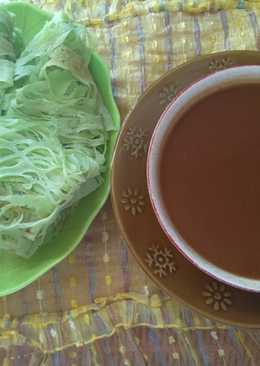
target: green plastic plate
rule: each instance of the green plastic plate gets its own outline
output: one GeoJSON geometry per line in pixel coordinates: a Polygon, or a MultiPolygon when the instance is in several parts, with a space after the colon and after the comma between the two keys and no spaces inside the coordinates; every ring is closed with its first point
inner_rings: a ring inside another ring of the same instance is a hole
{"type": "MultiPolygon", "coordinates": [[[[10,294],[28,285],[42,275],[67,256],[79,243],[93,220],[104,204],[109,194],[110,188],[110,169],[113,151],[118,132],[112,132],[107,153],[107,172],[105,176],[103,185],[95,192],[80,201],[79,205],[74,209],[73,214],[66,219],[62,228],[54,239],[42,245],[36,253],[30,259],[23,259],[11,254],[6,253],[2,251],[0,257],[0,296],[10,294]]],[[[21,29],[25,44],[28,43],[33,37],[51,17],[51,14],[45,12],[32,5],[23,3],[11,3],[4,6],[17,16],[15,18],[16,26],[21,29]]],[[[120,126],[120,116],[112,95],[110,76],[106,67],[97,55],[93,54],[90,64],[90,70],[101,94],[104,102],[109,111],[118,130],[120,126]]]]}

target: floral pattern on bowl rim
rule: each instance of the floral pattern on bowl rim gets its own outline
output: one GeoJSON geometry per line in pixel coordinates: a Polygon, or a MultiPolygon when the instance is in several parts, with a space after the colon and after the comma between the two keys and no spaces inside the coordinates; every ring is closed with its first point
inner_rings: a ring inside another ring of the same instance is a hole
{"type": "Polygon", "coordinates": [[[160,103],[162,93],[167,85],[173,85],[177,82],[181,82],[181,89],[179,86],[179,92],[195,81],[194,76],[198,79],[210,74],[212,70],[209,65],[222,65],[222,60],[229,60],[227,67],[234,66],[260,64],[260,53],[256,51],[230,51],[217,54],[199,57],[172,70],[152,85],[140,99],[136,106],[127,119],[119,137],[113,161],[112,176],[112,197],[115,214],[123,235],[139,263],[147,274],[162,288],[170,294],[192,308],[202,313],[207,317],[211,317],[220,321],[241,326],[260,327],[260,294],[240,290],[217,282],[194,266],[186,259],[178,251],[167,239],[161,229],[156,219],[148,196],[146,178],[146,155],[141,159],[132,159],[131,152],[127,154],[121,154],[127,135],[127,131],[140,128],[140,121],[142,121],[142,129],[147,131],[148,144],[155,126],[166,105],[160,103]],[[127,201],[130,197],[129,191],[126,198],[121,195],[125,192],[129,186],[133,195],[134,187],[138,187],[138,193],[136,193],[132,204],[136,208],[132,209],[127,201]],[[140,194],[145,203],[141,214],[137,214],[137,208],[136,203],[140,194]],[[145,113],[145,117],[140,113],[145,113]]]}

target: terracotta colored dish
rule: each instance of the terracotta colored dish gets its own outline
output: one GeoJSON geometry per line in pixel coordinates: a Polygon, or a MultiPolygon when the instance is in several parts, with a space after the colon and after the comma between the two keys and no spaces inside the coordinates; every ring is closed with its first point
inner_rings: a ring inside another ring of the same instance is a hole
{"type": "Polygon", "coordinates": [[[233,51],[200,57],[171,71],[147,90],[128,117],[121,131],[114,156],[112,174],[112,196],[115,214],[123,234],[136,258],[144,270],[156,283],[170,294],[204,315],[224,322],[242,326],[255,327],[260,327],[260,294],[237,289],[217,281],[194,266],[172,245],[162,230],[156,218],[151,205],[147,188],[146,175],[147,149],[156,124],[165,108],[177,94],[196,81],[215,71],[234,66],[260,64],[260,53],[253,51],[233,51]]]}
{"type": "Polygon", "coordinates": [[[260,237],[259,223],[260,209],[260,177],[259,173],[260,155],[260,111],[259,107],[260,93],[260,66],[247,66],[233,67],[214,73],[196,82],[178,95],[162,115],[154,131],[150,144],[147,161],[147,174],[148,190],[155,213],[161,226],[169,239],[186,258],[199,268],[220,281],[245,290],[260,292],[260,253],[259,249],[260,237]]]}

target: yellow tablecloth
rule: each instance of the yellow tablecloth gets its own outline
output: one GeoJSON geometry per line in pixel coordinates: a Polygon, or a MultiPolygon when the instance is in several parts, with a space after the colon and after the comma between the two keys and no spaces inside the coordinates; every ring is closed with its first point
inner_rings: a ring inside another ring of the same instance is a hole
{"type": "MultiPolygon", "coordinates": [[[[74,253],[48,273],[26,289],[0,300],[0,365],[31,365],[113,365],[186,365],[257,365],[260,361],[260,332],[226,327],[204,318],[182,306],[156,287],[146,276],[135,261],[122,238],[115,222],[109,201],[92,226],[82,243],[74,253]]],[[[149,84],[171,68],[197,55],[229,49],[256,49],[260,20],[260,2],[225,0],[147,0],[143,1],[119,0],[36,0],[32,1],[44,8],[53,10],[64,9],[82,22],[96,34],[98,50],[110,67],[113,83],[113,90],[123,119],[138,97],[149,84]]]]}

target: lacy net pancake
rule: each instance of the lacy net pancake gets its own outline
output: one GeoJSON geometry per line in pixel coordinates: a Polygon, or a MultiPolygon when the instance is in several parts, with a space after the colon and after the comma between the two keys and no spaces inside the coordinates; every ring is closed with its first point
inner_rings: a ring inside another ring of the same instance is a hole
{"type": "Polygon", "coordinates": [[[211,262],[228,271],[252,278],[260,279],[260,86],[254,85],[246,85],[215,93],[194,106],[183,116],[168,136],[162,153],[160,179],[163,200],[174,225],[186,242],[201,255],[211,262]]]}

